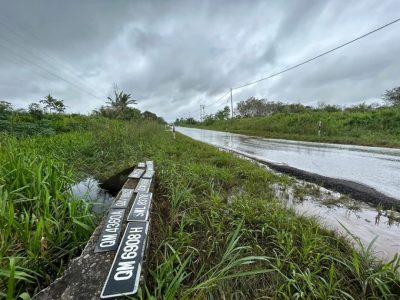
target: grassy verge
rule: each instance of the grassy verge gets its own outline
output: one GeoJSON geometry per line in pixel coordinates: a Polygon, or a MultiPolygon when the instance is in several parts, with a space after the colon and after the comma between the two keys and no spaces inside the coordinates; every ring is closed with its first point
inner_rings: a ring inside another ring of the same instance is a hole
{"type": "Polygon", "coordinates": [[[381,108],[362,112],[356,111],[339,111],[335,112],[317,111],[319,110],[294,113],[278,113],[270,116],[227,120],[214,121],[207,124],[190,125],[186,125],[200,128],[217,130],[270,138],[278,138],[296,140],[364,145],[375,146],[400,147],[400,108],[390,107],[392,108],[381,108]],[[321,135],[318,136],[319,121],[321,121],[321,135]]]}
{"type": "Polygon", "coordinates": [[[34,286],[40,287],[47,284],[62,271],[63,266],[69,257],[76,255],[83,243],[88,239],[94,226],[94,218],[90,211],[89,205],[80,199],[73,199],[69,189],[74,180],[73,172],[64,162],[57,159],[57,157],[40,148],[40,142],[36,140],[29,140],[21,142],[12,137],[5,136],[1,138],[0,165],[0,237],[1,241],[0,252],[0,275],[3,280],[0,284],[0,290],[7,299],[13,299],[25,290],[31,293],[34,286]]]}
{"type": "Polygon", "coordinates": [[[11,299],[26,291],[32,294],[62,272],[67,260],[77,254],[89,236],[95,222],[85,202],[80,199],[70,200],[69,183],[87,175],[105,178],[144,159],[153,159],[156,163],[156,194],[152,216],[152,231],[146,284],[141,290],[140,298],[186,299],[223,298],[250,298],[265,297],[289,299],[298,298],[397,299],[400,294],[399,259],[385,264],[375,259],[368,250],[355,251],[346,240],[320,227],[316,220],[297,216],[292,210],[285,208],[275,195],[274,183],[291,184],[289,177],[271,174],[254,164],[177,134],[175,139],[158,124],[149,122],[139,123],[117,122],[93,119],[85,130],[44,137],[33,137],[18,139],[8,136],[1,136],[0,165],[1,206],[0,220],[1,232],[0,265],[1,291],[11,299]]]}
{"type": "Polygon", "coordinates": [[[79,126],[70,132],[40,136],[34,135],[25,137],[20,131],[18,135],[0,134],[0,293],[0,298],[14,299],[18,296],[28,297],[47,285],[62,273],[69,259],[79,254],[98,221],[91,211],[91,205],[83,199],[76,199],[71,192],[70,185],[87,176],[94,176],[99,179],[104,179],[127,166],[134,165],[145,156],[148,157],[150,149],[149,144],[156,145],[155,137],[161,132],[159,124],[152,122],[126,123],[100,119],[86,118],[83,126],[79,126]]]}
{"type": "Polygon", "coordinates": [[[158,181],[153,233],[148,280],[142,295],[158,298],[176,299],[260,298],[265,297],[289,299],[313,298],[318,299],[359,299],[376,298],[397,299],[400,293],[399,259],[384,264],[375,259],[368,249],[363,248],[361,252],[355,251],[346,240],[337,236],[332,232],[321,228],[316,220],[297,216],[292,210],[285,208],[275,196],[273,183],[292,184],[288,177],[274,175],[248,161],[238,159],[229,153],[221,152],[210,146],[198,143],[178,134],[176,140],[166,137],[160,152],[154,157],[158,167],[157,177],[158,181]]]}

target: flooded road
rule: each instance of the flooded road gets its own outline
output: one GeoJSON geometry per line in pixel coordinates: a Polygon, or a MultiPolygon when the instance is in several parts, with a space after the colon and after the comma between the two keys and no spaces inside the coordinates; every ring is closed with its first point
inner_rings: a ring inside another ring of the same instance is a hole
{"type": "MultiPolygon", "coordinates": [[[[194,139],[226,149],[234,151],[245,156],[275,163],[285,164],[300,169],[325,176],[353,181],[370,186],[387,195],[400,200],[400,150],[370,147],[302,142],[259,138],[214,131],[177,127],[176,130],[194,139]]],[[[375,255],[386,260],[392,259],[400,250],[400,223],[389,216],[392,213],[399,217],[398,212],[384,212],[370,205],[352,200],[356,208],[340,201],[344,195],[320,187],[321,194],[317,197],[308,195],[300,201],[294,197],[293,187],[285,188],[276,186],[276,193],[283,203],[293,208],[299,214],[318,218],[321,224],[328,228],[335,230],[347,236],[352,240],[354,235],[365,248],[372,242],[375,255]]],[[[301,180],[297,180],[296,186],[303,186],[308,184],[301,180]]],[[[354,244],[359,247],[358,243],[353,240],[354,244]]]]}
{"type": "MultiPolygon", "coordinates": [[[[400,253],[400,223],[392,219],[386,214],[378,214],[377,210],[369,205],[349,199],[344,201],[340,201],[343,197],[341,194],[320,188],[320,195],[317,197],[311,195],[307,195],[301,200],[295,199],[293,186],[288,188],[276,187],[277,195],[285,205],[294,209],[299,215],[303,215],[311,217],[316,217],[320,224],[329,229],[333,229],[343,235],[348,236],[351,242],[359,249],[361,243],[365,249],[373,242],[372,248],[375,256],[386,260],[390,260],[398,253],[400,253]]],[[[303,186],[308,184],[298,180],[297,186],[303,186]]],[[[397,217],[400,214],[396,213],[397,217]]]]}
{"type": "Polygon", "coordinates": [[[249,156],[274,163],[283,164],[302,170],[328,177],[354,181],[369,186],[386,195],[400,200],[400,149],[396,149],[373,147],[333,144],[259,138],[230,133],[207,130],[189,128],[177,127],[176,130],[194,139],[223,148],[236,151],[249,156]]]}

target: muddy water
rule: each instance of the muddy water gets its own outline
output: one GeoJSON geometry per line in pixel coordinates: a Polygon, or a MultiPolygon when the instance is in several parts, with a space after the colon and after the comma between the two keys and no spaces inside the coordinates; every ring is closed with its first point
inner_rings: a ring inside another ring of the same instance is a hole
{"type": "Polygon", "coordinates": [[[296,204],[296,210],[301,212],[309,216],[317,216],[321,222],[327,227],[338,231],[345,235],[348,235],[348,231],[359,239],[363,246],[366,247],[373,242],[373,252],[379,257],[388,260],[392,259],[396,253],[400,253],[400,229],[398,221],[391,223],[387,216],[380,216],[378,220],[377,212],[366,205],[361,205],[360,209],[355,211],[342,206],[335,207],[331,208],[323,205],[311,200],[307,200],[300,204],[296,204]]]}
{"type": "MultiPolygon", "coordinates": [[[[278,140],[263,139],[228,133],[186,128],[177,128],[178,131],[195,139],[204,142],[232,151],[251,158],[287,164],[294,167],[327,176],[355,181],[372,186],[382,192],[400,199],[400,150],[394,149],[313,143],[278,140]]],[[[400,224],[387,216],[391,212],[382,212],[378,215],[378,209],[369,205],[352,200],[342,201],[343,195],[320,187],[321,194],[317,197],[308,194],[301,200],[294,198],[293,187],[284,187],[276,186],[276,194],[286,204],[295,209],[297,213],[315,217],[326,227],[337,231],[352,238],[353,234],[366,247],[374,240],[373,249],[375,255],[389,261],[396,253],[400,253],[400,224]]],[[[298,179],[295,185],[303,185],[308,184],[298,179]]],[[[396,217],[400,217],[398,213],[394,213],[396,217]]]]}
{"type": "MultiPolygon", "coordinates": [[[[335,230],[349,237],[351,241],[360,249],[357,238],[363,247],[367,247],[372,243],[372,250],[376,256],[388,260],[392,259],[396,253],[400,253],[400,223],[387,216],[388,212],[382,212],[379,215],[377,209],[366,204],[350,199],[343,200],[343,195],[320,187],[320,195],[317,197],[311,195],[307,195],[301,200],[295,198],[293,188],[284,188],[276,186],[276,190],[277,196],[281,199],[290,207],[294,208],[297,213],[303,215],[317,218],[321,224],[327,228],[335,230]]],[[[296,185],[303,186],[308,184],[302,181],[297,181],[296,185]]],[[[397,218],[398,213],[393,212],[397,218]]]]}
{"type": "Polygon", "coordinates": [[[103,189],[99,188],[99,182],[94,179],[89,177],[76,184],[71,187],[73,195],[78,198],[84,199],[93,203],[93,212],[100,215],[107,211],[112,202],[114,198],[113,196],[103,189]]]}

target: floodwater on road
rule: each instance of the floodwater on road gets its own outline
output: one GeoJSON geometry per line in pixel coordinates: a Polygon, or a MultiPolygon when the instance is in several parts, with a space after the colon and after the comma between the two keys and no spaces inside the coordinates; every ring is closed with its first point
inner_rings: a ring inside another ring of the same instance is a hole
{"type": "MultiPolygon", "coordinates": [[[[317,143],[259,138],[230,133],[189,128],[177,127],[177,131],[199,141],[242,154],[249,157],[280,164],[286,164],[292,167],[325,176],[353,181],[370,186],[383,193],[400,200],[400,149],[392,149],[372,147],[317,143]]],[[[358,209],[352,210],[344,205],[324,205],[323,201],[309,197],[302,201],[286,200],[283,194],[292,194],[291,190],[283,193],[277,187],[277,194],[285,203],[289,203],[298,213],[310,216],[316,216],[324,226],[346,235],[350,232],[359,239],[365,248],[375,239],[373,250],[377,256],[389,260],[397,253],[400,253],[400,227],[398,222],[392,222],[386,215],[378,215],[378,210],[368,204],[360,203],[358,209]]],[[[338,199],[342,196],[337,193],[321,188],[322,192],[321,198],[333,197],[338,199]]],[[[302,180],[297,182],[302,185],[302,180]]]]}
{"type": "Polygon", "coordinates": [[[360,183],[374,188],[379,192],[400,200],[400,149],[320,143],[260,138],[224,132],[181,127],[177,127],[176,130],[194,139],[223,148],[239,152],[249,156],[274,163],[283,164],[302,170],[328,177],[348,180],[360,183]]]}

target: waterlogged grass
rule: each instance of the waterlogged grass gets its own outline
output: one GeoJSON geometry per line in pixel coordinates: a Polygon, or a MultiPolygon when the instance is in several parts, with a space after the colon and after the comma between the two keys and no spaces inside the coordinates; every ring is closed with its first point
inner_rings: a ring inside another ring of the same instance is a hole
{"type": "Polygon", "coordinates": [[[283,206],[275,196],[274,183],[291,184],[290,178],[270,173],[250,162],[177,134],[175,139],[158,124],[149,122],[133,123],[92,119],[84,130],[43,137],[17,139],[7,136],[1,137],[0,164],[1,233],[0,274],[2,295],[11,299],[21,295],[26,298],[49,283],[55,276],[60,274],[69,258],[77,254],[91,233],[95,221],[87,204],[79,199],[72,200],[68,185],[87,174],[102,179],[146,159],[154,159],[156,167],[156,185],[152,219],[150,249],[146,267],[147,273],[145,284],[140,291],[139,298],[160,299],[235,299],[270,298],[295,299],[398,299],[400,294],[399,259],[384,264],[375,259],[368,248],[359,252],[355,251],[348,241],[320,227],[315,220],[298,216],[283,206]]]}
{"type": "Polygon", "coordinates": [[[400,147],[400,109],[395,107],[388,107],[364,111],[344,111],[330,112],[318,110],[294,113],[278,113],[270,116],[216,121],[208,125],[198,125],[192,126],[201,128],[232,132],[236,133],[271,138],[277,138],[321,142],[325,142],[379,146],[400,147]],[[318,135],[319,121],[321,121],[321,136],[318,135]]]}
{"type": "Polygon", "coordinates": [[[155,156],[158,182],[154,206],[151,248],[147,267],[149,271],[145,286],[141,291],[140,298],[187,299],[248,299],[261,298],[298,299],[398,299],[400,295],[400,262],[397,257],[390,262],[384,263],[376,259],[369,248],[363,248],[360,242],[361,251],[355,251],[348,241],[332,232],[321,228],[315,219],[296,216],[293,210],[286,209],[279,200],[274,198],[273,183],[288,183],[287,177],[270,174],[249,161],[240,160],[232,155],[177,135],[176,139],[165,137],[160,143],[161,150],[155,156]]]}

